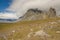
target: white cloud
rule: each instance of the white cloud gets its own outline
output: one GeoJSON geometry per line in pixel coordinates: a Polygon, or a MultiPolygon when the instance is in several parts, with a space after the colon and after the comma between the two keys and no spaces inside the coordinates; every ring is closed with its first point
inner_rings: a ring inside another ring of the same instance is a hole
{"type": "Polygon", "coordinates": [[[4,13],[0,13],[0,19],[18,19],[17,15],[13,13],[9,13],[5,12],[4,13]]]}
{"type": "Polygon", "coordinates": [[[6,10],[10,10],[15,11],[18,16],[19,17],[20,17],[25,14],[28,9],[33,8],[38,8],[44,10],[48,10],[50,6],[51,7],[54,7],[57,11],[58,12],[59,11],[60,13],[60,0],[13,0],[13,1],[12,5],[6,10]]]}

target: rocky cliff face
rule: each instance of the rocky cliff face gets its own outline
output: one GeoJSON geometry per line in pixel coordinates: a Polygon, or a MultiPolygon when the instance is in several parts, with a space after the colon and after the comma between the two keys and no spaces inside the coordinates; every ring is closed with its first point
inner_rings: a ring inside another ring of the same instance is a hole
{"type": "Polygon", "coordinates": [[[24,21],[37,20],[49,18],[56,17],[56,12],[54,8],[51,8],[47,11],[46,11],[35,9],[29,9],[26,14],[22,17],[23,22],[24,21]]]}

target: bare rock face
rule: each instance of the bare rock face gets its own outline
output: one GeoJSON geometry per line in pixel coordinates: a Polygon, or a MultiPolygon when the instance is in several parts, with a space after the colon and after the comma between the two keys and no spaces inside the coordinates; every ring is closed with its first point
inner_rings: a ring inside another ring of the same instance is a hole
{"type": "Polygon", "coordinates": [[[56,10],[54,8],[50,8],[48,12],[46,13],[48,13],[48,17],[55,17],[56,15],[56,10]]]}
{"type": "Polygon", "coordinates": [[[22,17],[22,21],[26,21],[35,20],[39,20],[49,18],[56,17],[56,12],[54,8],[50,8],[49,11],[45,12],[47,11],[44,11],[36,9],[29,9],[26,14],[22,17]]]}

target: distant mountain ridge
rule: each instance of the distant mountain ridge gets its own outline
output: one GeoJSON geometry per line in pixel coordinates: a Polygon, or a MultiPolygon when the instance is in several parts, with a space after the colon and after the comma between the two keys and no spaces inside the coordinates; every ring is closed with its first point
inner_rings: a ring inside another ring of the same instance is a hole
{"type": "Polygon", "coordinates": [[[28,21],[33,20],[37,20],[49,18],[56,17],[56,10],[53,8],[51,8],[47,11],[46,11],[35,9],[29,9],[26,14],[22,17],[22,21],[28,21]]]}

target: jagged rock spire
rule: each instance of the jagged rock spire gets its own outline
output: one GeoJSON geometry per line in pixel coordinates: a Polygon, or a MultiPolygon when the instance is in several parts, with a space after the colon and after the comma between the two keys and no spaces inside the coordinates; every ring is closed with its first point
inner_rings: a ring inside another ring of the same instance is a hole
{"type": "Polygon", "coordinates": [[[56,17],[56,10],[55,9],[51,7],[51,9],[50,7],[48,11],[46,11],[35,9],[29,9],[26,14],[22,17],[22,20],[39,20],[43,19],[56,17]]]}
{"type": "Polygon", "coordinates": [[[56,15],[56,10],[55,9],[51,7],[49,10],[48,14],[50,15],[47,16],[51,17],[55,17],[56,15]]]}

